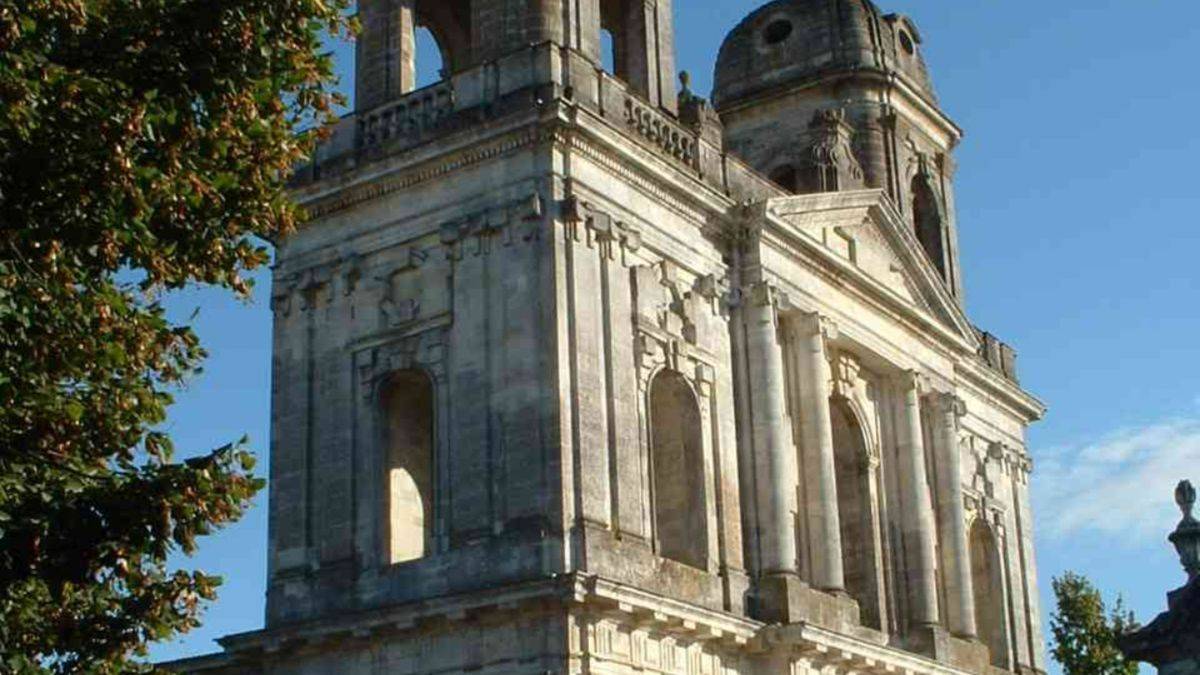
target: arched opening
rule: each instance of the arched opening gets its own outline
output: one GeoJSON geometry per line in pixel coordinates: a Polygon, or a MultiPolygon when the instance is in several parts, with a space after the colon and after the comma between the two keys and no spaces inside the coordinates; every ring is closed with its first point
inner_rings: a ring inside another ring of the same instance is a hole
{"type": "Polygon", "coordinates": [[[701,417],[697,400],[686,380],[674,371],[663,371],[654,378],[650,390],[651,465],[653,509],[656,542],[660,556],[700,568],[707,568],[708,541],[701,417]]]}
{"type": "Polygon", "coordinates": [[[926,176],[918,175],[913,179],[912,190],[913,205],[912,209],[915,232],[922,247],[943,278],[946,278],[946,264],[944,242],[944,225],[942,213],[937,196],[926,176]]]}
{"type": "Polygon", "coordinates": [[[415,41],[416,65],[415,88],[420,89],[435,84],[448,76],[443,52],[432,32],[427,27],[421,26],[417,28],[415,41]]]}
{"type": "Polygon", "coordinates": [[[629,46],[626,41],[628,20],[626,14],[626,0],[601,0],[600,4],[601,18],[601,53],[602,65],[606,71],[628,82],[629,73],[625,63],[629,46]]]}
{"type": "Polygon", "coordinates": [[[846,586],[847,593],[860,604],[862,625],[879,630],[883,629],[883,606],[881,594],[880,551],[877,512],[873,503],[872,477],[865,432],[854,411],[845,399],[835,396],[830,401],[837,484],[838,505],[846,586]]]}
{"type": "Polygon", "coordinates": [[[362,29],[356,40],[356,80],[355,91],[356,107],[360,110],[367,110],[389,102],[418,88],[439,81],[450,74],[469,67],[471,56],[471,13],[470,0],[359,0],[359,19],[362,29]]]}
{"type": "Polygon", "coordinates": [[[794,194],[799,191],[799,183],[797,170],[792,164],[786,164],[777,167],[770,172],[769,177],[774,183],[788,192],[794,194]]]}
{"type": "Polygon", "coordinates": [[[972,527],[970,553],[977,628],[980,638],[989,648],[993,665],[1003,668],[1008,666],[1007,660],[1008,642],[1006,629],[1002,570],[998,545],[992,528],[982,519],[978,519],[972,527]]]}
{"type": "Polygon", "coordinates": [[[611,68],[606,58],[602,61],[603,67],[625,83],[629,91],[639,94],[652,103],[672,111],[676,111],[677,101],[675,84],[677,76],[674,65],[674,49],[670,32],[664,27],[672,20],[666,0],[600,0],[601,48],[603,52],[605,31],[611,36],[612,50],[611,68]]]}
{"type": "Polygon", "coordinates": [[[617,71],[616,58],[616,49],[615,38],[611,30],[604,28],[601,31],[601,64],[604,70],[611,74],[616,75],[617,71]]]}
{"type": "Polygon", "coordinates": [[[426,375],[417,370],[404,370],[390,376],[383,388],[380,401],[385,435],[386,487],[386,536],[385,546],[388,562],[393,564],[419,559],[429,554],[433,537],[434,412],[432,383],[426,375]]]}
{"type": "MultiPolygon", "coordinates": [[[[451,74],[469,67],[472,56],[472,12],[469,0],[415,0],[416,14],[416,25],[427,32],[427,38],[432,44],[433,52],[424,57],[434,62],[428,67],[419,62],[418,70],[428,72],[438,81],[451,74]],[[440,61],[441,67],[434,66],[440,61]]],[[[417,52],[419,60],[424,54],[418,32],[417,41],[417,52]]]]}

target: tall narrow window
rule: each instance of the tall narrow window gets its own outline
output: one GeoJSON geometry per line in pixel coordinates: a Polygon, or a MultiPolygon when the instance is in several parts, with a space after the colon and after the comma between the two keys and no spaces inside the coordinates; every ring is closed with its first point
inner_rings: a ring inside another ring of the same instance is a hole
{"type": "Polygon", "coordinates": [[[971,536],[971,550],[972,582],[975,597],[976,617],[979,636],[989,648],[993,665],[1003,668],[1008,667],[1007,658],[1008,642],[1006,629],[1002,572],[999,549],[993,530],[982,518],[973,525],[971,536]]]}
{"type": "Polygon", "coordinates": [[[389,378],[382,392],[381,411],[384,419],[386,459],[386,550],[388,561],[393,564],[422,558],[430,552],[433,530],[432,498],[433,488],[434,422],[433,389],[429,378],[419,371],[407,370],[396,373],[389,378]]]}
{"type": "Polygon", "coordinates": [[[846,590],[860,605],[862,625],[882,631],[883,606],[881,590],[880,557],[880,540],[877,524],[877,511],[874,507],[866,435],[854,412],[843,399],[836,397],[831,400],[831,412],[838,496],[838,513],[840,522],[846,590]]]}
{"type": "Polygon", "coordinates": [[[918,175],[914,180],[912,186],[914,227],[916,235],[927,255],[945,280],[947,274],[944,243],[944,227],[942,211],[938,204],[938,199],[926,176],[918,175]]]}
{"type": "Polygon", "coordinates": [[[660,555],[695,567],[706,568],[708,543],[701,419],[697,400],[683,376],[671,371],[664,371],[654,378],[650,392],[651,456],[653,510],[657,545],[660,555]]]}

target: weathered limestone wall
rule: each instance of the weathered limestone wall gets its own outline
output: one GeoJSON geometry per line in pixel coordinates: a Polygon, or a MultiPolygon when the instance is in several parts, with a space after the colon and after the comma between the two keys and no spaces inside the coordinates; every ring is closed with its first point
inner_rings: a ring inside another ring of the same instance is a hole
{"type": "Polygon", "coordinates": [[[556,445],[554,350],[549,345],[553,322],[553,257],[535,153],[528,152],[457,175],[460,193],[433,182],[354,211],[334,214],[299,233],[281,249],[276,274],[276,344],[271,542],[271,620],[290,621],[339,609],[361,608],[450,592],[462,587],[551,573],[562,565],[553,539],[561,534],[556,445]],[[390,373],[416,368],[430,378],[435,389],[436,449],[433,551],[442,554],[400,569],[382,565],[386,487],[382,448],[386,435],[379,394],[390,373]]]}
{"type": "MultiPolygon", "coordinates": [[[[226,639],[226,655],[178,665],[187,672],[260,673],[648,672],[681,674],[1038,672],[1042,667],[1024,429],[1045,411],[1016,384],[1011,362],[964,315],[957,273],[949,154],[960,132],[932,106],[931,93],[912,71],[893,83],[852,77],[833,87],[799,86],[716,112],[689,92],[676,103],[663,78],[670,61],[670,3],[481,0],[467,4],[398,0],[386,6],[459,33],[448,80],[389,100],[346,119],[296,182],[296,194],[315,220],[281,245],[276,270],[269,586],[266,630],[226,639]],[[651,27],[620,78],[596,68],[600,25],[651,27]],[[822,193],[793,196],[758,172],[804,157],[806,146],[821,146],[822,193]],[[936,225],[949,233],[942,270],[913,210],[917,178],[934,193],[936,225]]],[[[885,54],[912,24],[855,2],[846,17],[867,17],[839,57],[885,54]]]]}

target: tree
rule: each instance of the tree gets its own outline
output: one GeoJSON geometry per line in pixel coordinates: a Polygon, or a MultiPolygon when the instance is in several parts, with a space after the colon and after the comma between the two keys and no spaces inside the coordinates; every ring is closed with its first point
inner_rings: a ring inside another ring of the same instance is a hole
{"type": "Polygon", "coordinates": [[[1110,612],[1106,607],[1101,594],[1087,578],[1071,572],[1052,580],[1057,609],[1050,619],[1054,646],[1051,655],[1062,665],[1065,675],[1137,675],[1139,668],[1137,663],[1125,660],[1117,646],[1117,637],[1138,627],[1131,612],[1126,609],[1119,597],[1110,612]]]}
{"type": "Polygon", "coordinates": [[[297,133],[302,126],[320,129],[333,118],[332,59],[321,51],[324,37],[349,31],[345,0],[0,0],[0,673],[137,672],[147,644],[195,627],[203,602],[212,600],[220,579],[167,565],[173,551],[193,552],[197,538],[238,518],[264,483],[252,474],[252,455],[239,443],[185,462],[174,461],[172,443],[160,429],[175,388],[198,370],[205,354],[189,327],[168,322],[161,303],[163,293],[195,283],[216,285],[244,297],[251,292],[245,274],[269,260],[266,242],[290,232],[302,215],[285,194],[290,169],[306,157],[319,133],[297,133]]]}

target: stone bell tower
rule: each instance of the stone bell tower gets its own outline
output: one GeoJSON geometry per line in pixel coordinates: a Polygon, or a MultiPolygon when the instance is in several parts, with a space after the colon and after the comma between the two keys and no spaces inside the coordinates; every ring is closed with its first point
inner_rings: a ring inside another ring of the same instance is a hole
{"type": "Polygon", "coordinates": [[[219,673],[660,673],[665,674],[1036,673],[1043,669],[1024,430],[1045,411],[1016,381],[1014,353],[968,321],[961,303],[946,166],[958,132],[937,110],[921,62],[892,58],[919,35],[909,21],[880,15],[867,0],[780,0],[755,13],[729,37],[718,64],[717,108],[675,81],[671,0],[361,0],[355,107],[296,177],[292,193],[313,218],[278,247],[274,279],[273,410],[266,628],[222,639],[223,654],[172,664],[178,671],[219,673]],[[415,30],[425,26],[440,45],[444,79],[415,89],[415,30]],[[613,37],[614,73],[600,63],[602,30],[613,37]],[[858,74],[838,86],[828,81],[844,61],[858,74]],[[793,51],[811,38],[837,57],[793,51]],[[914,198],[913,181],[937,190],[914,198]]]}

